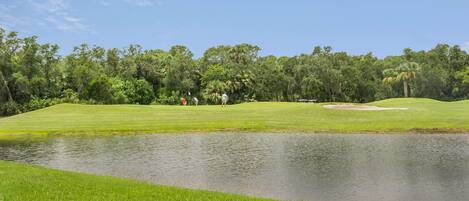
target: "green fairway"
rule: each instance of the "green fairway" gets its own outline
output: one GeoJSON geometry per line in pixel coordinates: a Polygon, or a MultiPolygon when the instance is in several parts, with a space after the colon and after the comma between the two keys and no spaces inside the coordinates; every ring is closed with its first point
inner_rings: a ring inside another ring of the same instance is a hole
{"type": "Polygon", "coordinates": [[[89,134],[154,133],[181,132],[232,131],[317,132],[339,132],[343,133],[366,132],[377,133],[410,132],[469,132],[469,101],[444,102],[428,99],[390,99],[368,104],[386,107],[401,107],[408,108],[408,110],[362,111],[348,111],[323,108],[323,104],[263,102],[233,105],[223,108],[219,106],[164,106],[154,105],[150,106],[138,105],[86,105],[62,104],[39,110],[10,117],[0,119],[0,134],[47,134],[51,133],[70,134],[76,133],[89,134]]]}
{"type": "Polygon", "coordinates": [[[131,180],[69,172],[55,170],[10,162],[0,161],[0,200],[11,201],[16,200],[20,201],[29,200],[33,200],[37,201],[64,200],[72,201],[79,200],[87,201],[98,200],[134,200],[138,201],[149,200],[160,200],[171,201],[182,200],[186,201],[197,200],[231,200],[235,201],[250,200],[268,200],[236,195],[186,189],[182,189],[174,187],[159,186],[131,180]]]}

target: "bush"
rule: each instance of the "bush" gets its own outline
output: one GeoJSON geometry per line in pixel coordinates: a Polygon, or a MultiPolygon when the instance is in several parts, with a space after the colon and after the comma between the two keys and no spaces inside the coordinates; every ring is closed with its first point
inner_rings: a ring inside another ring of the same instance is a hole
{"type": "Polygon", "coordinates": [[[207,103],[211,103],[215,104],[220,102],[221,100],[221,92],[226,91],[227,87],[227,84],[221,81],[217,80],[213,80],[209,82],[208,82],[205,88],[202,92],[202,97],[207,103]]]}
{"type": "Polygon", "coordinates": [[[31,101],[26,104],[25,107],[26,111],[31,111],[44,108],[47,107],[60,103],[60,100],[56,99],[41,99],[34,97],[31,101]]]}
{"type": "Polygon", "coordinates": [[[125,92],[120,91],[116,91],[113,96],[112,100],[112,104],[124,104],[129,102],[127,96],[123,93],[125,92]]]}
{"type": "Polygon", "coordinates": [[[175,92],[173,91],[171,96],[166,96],[165,94],[161,94],[159,98],[157,99],[156,103],[151,103],[154,104],[171,105],[178,105],[180,102],[180,97],[181,97],[179,92],[175,92]]]}
{"type": "Polygon", "coordinates": [[[122,104],[129,103],[129,101],[125,91],[126,82],[120,79],[121,78],[113,77],[115,78],[110,78],[109,80],[111,84],[111,87],[113,91],[112,103],[115,104],[122,104]]]}
{"type": "Polygon", "coordinates": [[[153,87],[146,81],[142,79],[138,80],[128,81],[125,84],[124,89],[124,93],[128,99],[130,103],[143,104],[150,104],[154,99],[153,87]]]}
{"type": "Polygon", "coordinates": [[[71,89],[67,89],[62,92],[62,97],[61,101],[65,103],[79,103],[80,101],[78,95],[78,93],[77,93],[71,89]]]}
{"type": "Polygon", "coordinates": [[[92,99],[99,103],[110,104],[108,103],[113,103],[113,99],[114,91],[111,82],[105,77],[100,77],[97,79],[92,81],[90,85],[87,89],[88,94],[88,98],[92,99]]]}
{"type": "Polygon", "coordinates": [[[4,102],[1,106],[0,104],[0,115],[5,116],[18,114],[22,112],[22,106],[17,103],[13,101],[9,101],[5,103],[4,102]]]}

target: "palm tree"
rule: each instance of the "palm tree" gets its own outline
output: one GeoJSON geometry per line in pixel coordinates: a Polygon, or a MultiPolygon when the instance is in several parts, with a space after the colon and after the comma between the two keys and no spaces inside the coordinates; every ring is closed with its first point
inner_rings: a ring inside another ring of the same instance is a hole
{"type": "Polygon", "coordinates": [[[407,62],[400,64],[397,68],[391,69],[387,69],[383,71],[384,78],[383,81],[386,82],[402,81],[403,82],[404,92],[404,96],[407,97],[409,96],[409,84],[410,80],[416,77],[416,73],[419,69],[419,64],[414,62],[407,62]]]}

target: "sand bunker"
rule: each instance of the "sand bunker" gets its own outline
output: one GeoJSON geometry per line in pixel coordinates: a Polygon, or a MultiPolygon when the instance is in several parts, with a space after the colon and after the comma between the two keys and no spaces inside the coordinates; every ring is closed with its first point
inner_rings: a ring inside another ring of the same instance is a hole
{"type": "Polygon", "coordinates": [[[364,105],[343,104],[342,104],[337,104],[339,105],[325,105],[322,107],[330,109],[347,110],[359,110],[370,111],[389,110],[406,110],[409,108],[391,108],[374,106],[364,105]]]}

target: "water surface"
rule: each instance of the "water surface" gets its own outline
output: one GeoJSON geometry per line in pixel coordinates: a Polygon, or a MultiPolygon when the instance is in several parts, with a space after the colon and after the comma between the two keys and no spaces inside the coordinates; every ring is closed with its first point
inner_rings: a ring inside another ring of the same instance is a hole
{"type": "Polygon", "coordinates": [[[443,200],[464,201],[469,200],[469,135],[336,135],[280,134],[224,134],[151,135],[146,135],[81,138],[75,137],[53,138],[38,142],[16,141],[0,141],[0,160],[9,160],[30,163],[59,169],[137,179],[159,184],[226,192],[289,200],[354,201],[380,201],[413,200],[439,201],[443,200]]]}

